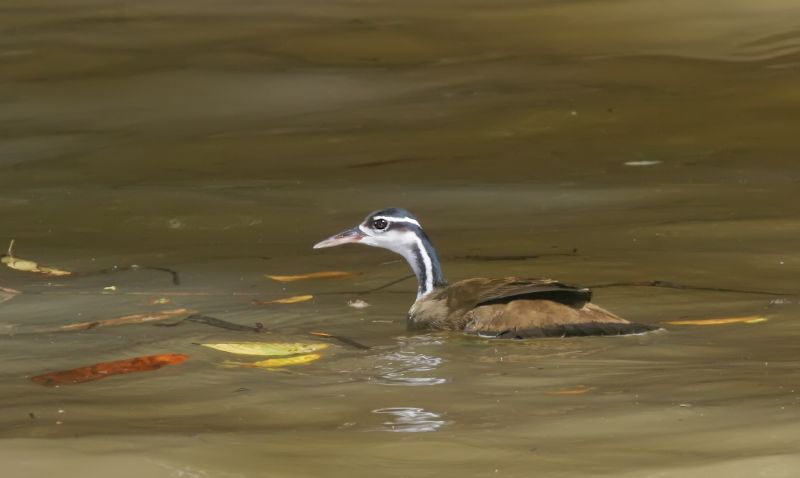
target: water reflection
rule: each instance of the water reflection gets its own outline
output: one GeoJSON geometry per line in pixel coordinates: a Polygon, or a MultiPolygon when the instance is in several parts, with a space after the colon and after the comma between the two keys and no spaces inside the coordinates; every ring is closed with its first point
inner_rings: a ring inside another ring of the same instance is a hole
{"type": "Polygon", "coordinates": [[[447,382],[447,378],[434,376],[433,372],[444,362],[443,358],[427,353],[416,352],[417,347],[424,347],[441,345],[441,341],[431,336],[419,336],[417,337],[403,337],[398,340],[400,349],[380,356],[376,368],[378,374],[377,378],[373,378],[372,382],[382,385],[399,386],[430,386],[442,384],[447,382]]]}
{"type": "Polygon", "coordinates": [[[427,432],[431,432],[437,430],[446,424],[445,420],[440,420],[440,415],[425,410],[421,408],[407,407],[390,407],[377,409],[372,411],[374,413],[391,415],[393,420],[383,422],[383,426],[372,430],[375,431],[400,432],[410,433],[427,432]]]}

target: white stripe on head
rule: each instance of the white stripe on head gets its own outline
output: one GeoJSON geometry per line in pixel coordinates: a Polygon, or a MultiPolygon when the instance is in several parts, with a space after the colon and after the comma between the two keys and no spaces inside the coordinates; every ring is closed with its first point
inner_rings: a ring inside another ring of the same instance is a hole
{"type": "Polygon", "coordinates": [[[372,220],[381,219],[385,220],[389,222],[403,222],[412,224],[421,227],[420,223],[415,219],[407,217],[403,217],[381,216],[374,216],[372,220]]]}

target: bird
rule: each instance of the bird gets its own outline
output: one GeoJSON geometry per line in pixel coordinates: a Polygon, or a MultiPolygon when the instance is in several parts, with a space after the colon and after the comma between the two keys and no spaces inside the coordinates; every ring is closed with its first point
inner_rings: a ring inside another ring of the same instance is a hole
{"type": "Polygon", "coordinates": [[[313,248],[318,249],[350,244],[361,244],[387,249],[400,255],[408,262],[418,281],[417,296],[407,315],[407,327],[412,330],[457,331],[481,337],[519,339],[549,337],[638,334],[657,329],[653,326],[631,322],[591,302],[592,292],[589,288],[570,285],[546,278],[469,278],[451,284],[446,281],[436,249],[416,216],[405,209],[391,207],[372,212],[358,225],[318,242],[313,248]]]}

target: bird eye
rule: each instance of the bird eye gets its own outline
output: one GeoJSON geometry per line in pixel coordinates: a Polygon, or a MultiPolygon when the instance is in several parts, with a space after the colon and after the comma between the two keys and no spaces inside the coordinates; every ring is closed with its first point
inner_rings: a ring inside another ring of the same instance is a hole
{"type": "Polygon", "coordinates": [[[387,228],[388,224],[387,220],[381,219],[377,219],[373,221],[372,226],[375,229],[379,230],[383,230],[387,228]]]}

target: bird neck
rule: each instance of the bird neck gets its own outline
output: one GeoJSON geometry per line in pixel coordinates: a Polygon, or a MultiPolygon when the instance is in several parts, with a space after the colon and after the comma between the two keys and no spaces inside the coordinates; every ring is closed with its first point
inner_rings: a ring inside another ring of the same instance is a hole
{"type": "Polygon", "coordinates": [[[401,253],[413,270],[418,280],[418,289],[417,300],[437,289],[447,285],[436,250],[427,235],[421,229],[417,231],[415,241],[401,253]]]}

